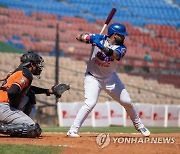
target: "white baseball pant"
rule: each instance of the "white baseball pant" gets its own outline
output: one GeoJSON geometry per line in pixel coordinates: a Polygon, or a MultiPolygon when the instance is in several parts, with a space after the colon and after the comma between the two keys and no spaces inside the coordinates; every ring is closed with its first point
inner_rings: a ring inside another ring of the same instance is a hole
{"type": "Polygon", "coordinates": [[[141,122],[139,117],[135,109],[129,94],[125,88],[123,84],[119,78],[116,73],[112,73],[114,74],[110,77],[104,80],[99,80],[97,79],[93,76],[89,74],[86,74],[85,76],[84,85],[85,95],[84,93],[85,99],[85,103],[80,109],[75,119],[73,124],[70,129],[70,130],[78,132],[84,121],[95,106],[97,102],[99,94],[100,94],[101,90],[103,90],[108,94],[116,101],[120,103],[126,110],[130,117],[133,123],[136,128],[141,125],[141,122]]]}

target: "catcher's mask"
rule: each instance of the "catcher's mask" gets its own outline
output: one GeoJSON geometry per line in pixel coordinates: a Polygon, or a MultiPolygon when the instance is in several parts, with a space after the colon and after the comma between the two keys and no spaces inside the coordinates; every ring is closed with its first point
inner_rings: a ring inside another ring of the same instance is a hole
{"type": "Polygon", "coordinates": [[[40,55],[39,56],[37,52],[33,51],[28,51],[28,52],[22,55],[20,59],[21,62],[23,67],[26,67],[30,65],[31,64],[35,65],[36,67],[36,69],[34,73],[32,74],[34,75],[38,75],[36,76],[40,75],[43,69],[43,64],[44,60],[40,55]]]}

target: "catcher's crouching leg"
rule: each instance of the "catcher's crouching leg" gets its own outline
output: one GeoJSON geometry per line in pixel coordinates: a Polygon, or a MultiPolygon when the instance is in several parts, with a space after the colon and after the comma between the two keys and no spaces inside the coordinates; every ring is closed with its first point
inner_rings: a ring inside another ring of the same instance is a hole
{"type": "Polygon", "coordinates": [[[24,124],[1,124],[0,127],[0,133],[9,135],[13,137],[18,137],[31,138],[35,138],[40,136],[42,131],[38,123],[32,125],[24,124]]]}

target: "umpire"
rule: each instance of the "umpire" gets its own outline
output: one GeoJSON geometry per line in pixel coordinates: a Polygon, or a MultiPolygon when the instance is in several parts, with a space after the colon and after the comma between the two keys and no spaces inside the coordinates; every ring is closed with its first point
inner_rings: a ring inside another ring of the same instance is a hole
{"type": "Polygon", "coordinates": [[[48,89],[37,87],[31,85],[33,79],[33,75],[39,77],[43,69],[43,65],[44,61],[42,57],[35,52],[34,51],[30,51],[21,56],[21,62],[17,69],[12,72],[10,76],[9,73],[7,77],[4,81],[1,87],[0,88],[0,133],[5,134],[7,134],[14,137],[26,137],[33,138],[38,137],[40,136],[42,131],[38,123],[35,123],[29,116],[30,113],[33,105],[36,103],[35,98],[35,94],[47,94],[45,95],[49,96],[52,94],[57,95],[55,96],[61,97],[61,94],[65,91],[69,89],[69,85],[64,84],[62,85],[67,87],[61,87],[61,89],[60,93],[57,93],[57,88],[59,88],[59,85],[53,86],[52,88],[48,89]]]}

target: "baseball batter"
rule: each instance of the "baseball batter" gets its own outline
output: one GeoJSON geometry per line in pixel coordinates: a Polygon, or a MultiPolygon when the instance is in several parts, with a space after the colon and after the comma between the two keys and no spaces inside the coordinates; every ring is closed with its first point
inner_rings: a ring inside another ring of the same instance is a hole
{"type": "Polygon", "coordinates": [[[116,23],[109,25],[107,35],[93,34],[84,33],[75,38],[79,41],[84,42],[88,44],[92,44],[92,51],[87,65],[87,69],[85,75],[84,87],[85,91],[85,104],[81,108],[78,113],[70,129],[67,133],[67,136],[72,137],[79,137],[78,132],[82,125],[84,121],[95,106],[97,102],[99,94],[103,90],[124,107],[129,115],[136,129],[144,136],[150,136],[150,133],[147,128],[145,128],[140,119],[135,109],[131,99],[124,85],[118,77],[116,73],[117,63],[120,60],[125,56],[127,49],[124,43],[125,36],[129,36],[127,35],[126,28],[123,24],[116,23]]]}

